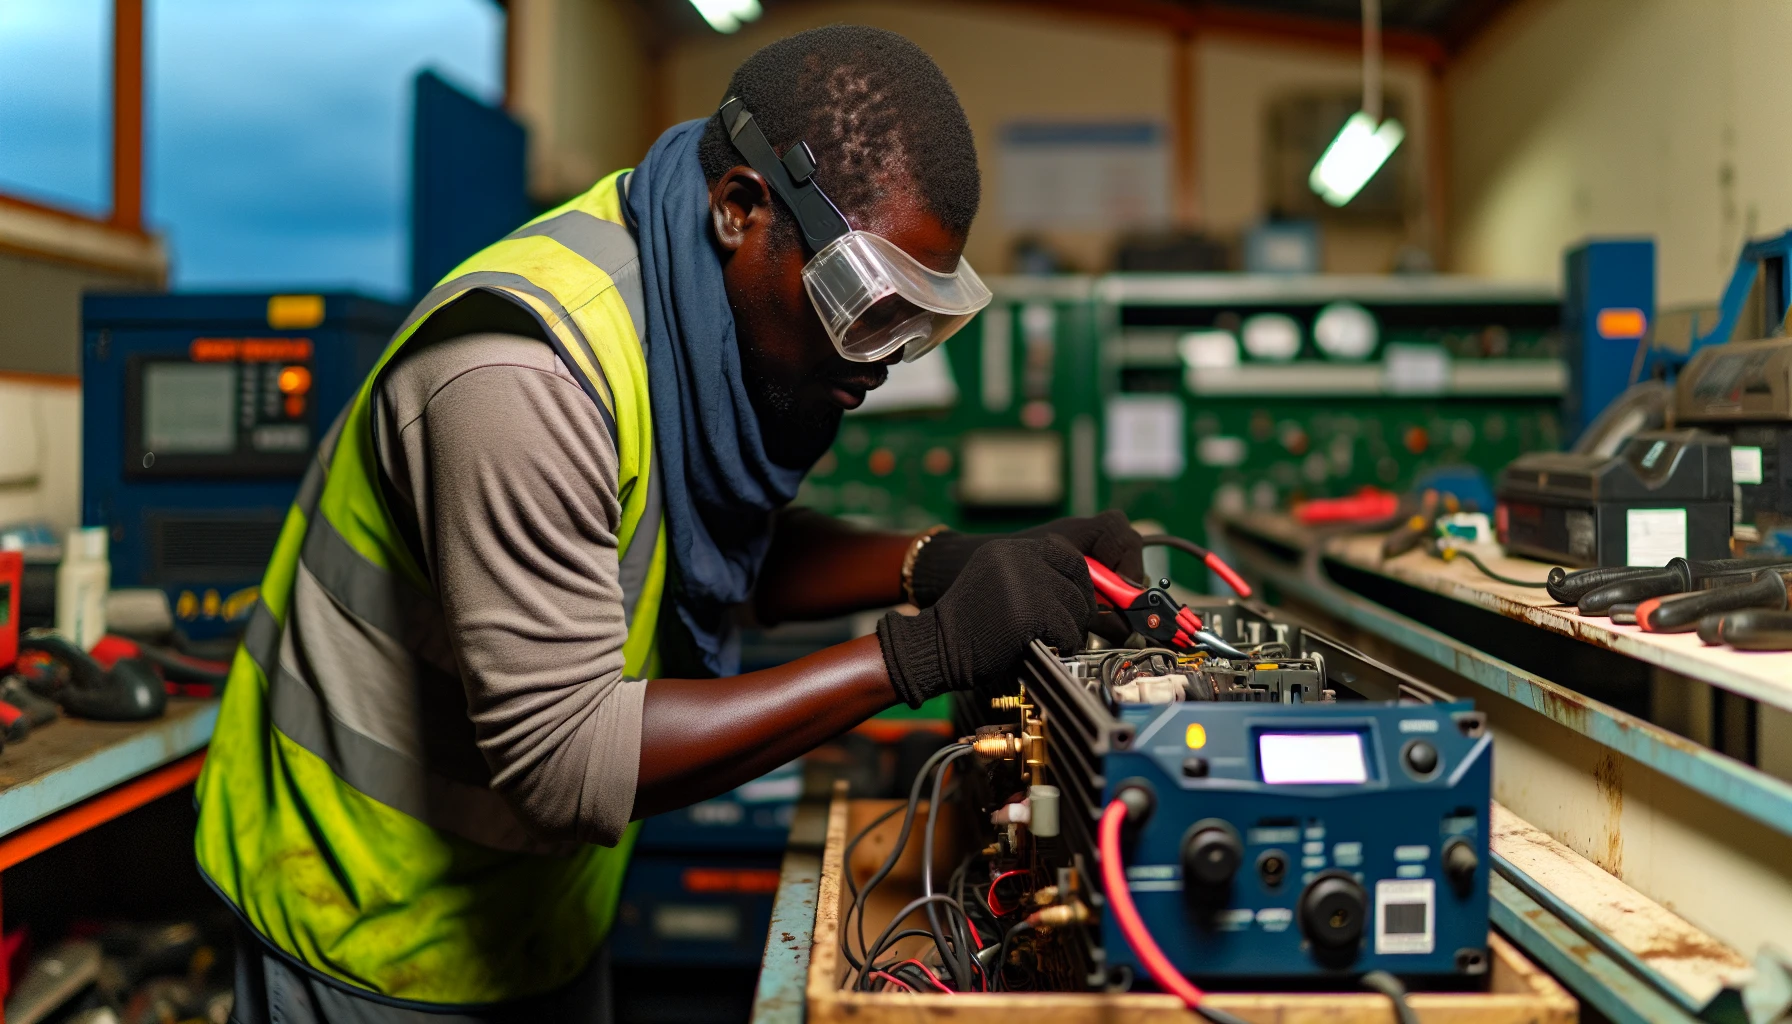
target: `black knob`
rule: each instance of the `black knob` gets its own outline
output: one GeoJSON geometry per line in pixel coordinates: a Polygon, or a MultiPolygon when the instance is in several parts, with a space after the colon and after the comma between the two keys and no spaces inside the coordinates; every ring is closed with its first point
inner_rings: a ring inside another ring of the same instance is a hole
{"type": "Polygon", "coordinates": [[[1444,872],[1458,892],[1465,894],[1471,889],[1479,863],[1478,856],[1467,841],[1455,838],[1446,845],[1443,852],[1443,862],[1444,872]]]}
{"type": "Polygon", "coordinates": [[[1184,842],[1182,855],[1185,886],[1217,889],[1229,885],[1237,871],[1243,856],[1242,843],[1234,830],[1222,823],[1197,823],[1184,842]]]}
{"type": "Polygon", "coordinates": [[[1310,883],[1302,895],[1299,906],[1299,917],[1303,931],[1315,946],[1330,950],[1339,950],[1356,946],[1364,930],[1367,915],[1365,890],[1351,876],[1340,874],[1325,874],[1310,883]]]}
{"type": "Polygon", "coordinates": [[[1182,772],[1185,777],[1194,778],[1206,777],[1209,773],[1209,765],[1207,759],[1200,757],[1188,757],[1182,763],[1182,772]]]}
{"type": "Polygon", "coordinates": [[[1423,776],[1431,774],[1438,766],[1438,753],[1431,744],[1421,741],[1415,741],[1407,748],[1405,757],[1408,766],[1415,774],[1423,776]]]}
{"type": "Polygon", "coordinates": [[[1271,849],[1260,855],[1257,862],[1257,867],[1264,885],[1269,888],[1274,888],[1280,885],[1286,876],[1288,861],[1286,856],[1281,850],[1271,849]]]}

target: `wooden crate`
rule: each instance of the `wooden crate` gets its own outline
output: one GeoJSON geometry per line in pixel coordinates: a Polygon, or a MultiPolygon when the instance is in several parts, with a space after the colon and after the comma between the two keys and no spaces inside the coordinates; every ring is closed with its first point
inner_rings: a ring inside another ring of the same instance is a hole
{"type": "MultiPolygon", "coordinates": [[[[837,788],[829,810],[806,992],[807,1024],[913,1024],[932,1017],[960,1024],[1084,1024],[1198,1024],[1201,1020],[1172,995],[1136,993],[854,993],[842,988],[848,969],[838,948],[840,922],[847,907],[844,854],[848,839],[893,802],[849,799],[837,788]]],[[[1408,1000],[1424,1024],[1576,1024],[1579,1004],[1566,990],[1497,934],[1492,939],[1493,964],[1490,990],[1485,993],[1418,993],[1408,1000]]],[[[1210,1004],[1256,1024],[1397,1024],[1389,1000],[1372,992],[1212,995],[1210,1004]]],[[[927,821],[924,804],[902,858],[868,904],[866,928],[871,938],[919,891],[921,835],[927,821]]],[[[886,857],[901,822],[898,814],[867,836],[853,852],[854,880],[862,882],[886,857]]],[[[954,819],[942,819],[936,853],[936,886],[944,882],[938,866],[956,864],[954,819]]]]}

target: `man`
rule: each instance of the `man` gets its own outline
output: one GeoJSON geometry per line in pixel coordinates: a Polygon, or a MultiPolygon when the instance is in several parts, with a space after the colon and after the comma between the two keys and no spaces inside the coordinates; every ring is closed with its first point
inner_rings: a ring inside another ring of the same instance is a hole
{"type": "Polygon", "coordinates": [[[715,795],[783,763],[895,703],[1009,680],[1031,640],[1076,649],[1095,611],[1084,552],[1138,575],[1138,538],[1119,515],[1057,522],[1015,538],[870,533],[786,505],[848,410],[884,380],[889,363],[937,344],[989,298],[960,255],[979,200],[970,128],[946,79],[920,49],[893,33],[840,25],[769,45],[738,69],[718,115],[671,128],[640,163],[474,256],[424,299],[323,445],[290,515],[234,668],[199,793],[198,863],[244,923],[235,1015],[238,1022],[603,1020],[608,1005],[602,952],[637,819],[715,795]],[[768,671],[738,675],[731,622],[745,610],[764,622],[829,616],[906,601],[924,611],[884,617],[876,633],[768,671]]]}

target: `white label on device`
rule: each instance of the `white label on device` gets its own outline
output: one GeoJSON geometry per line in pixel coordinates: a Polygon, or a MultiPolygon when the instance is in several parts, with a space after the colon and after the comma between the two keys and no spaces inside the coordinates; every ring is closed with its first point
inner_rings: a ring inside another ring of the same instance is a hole
{"type": "Polygon", "coordinates": [[[1665,509],[1630,509],[1626,514],[1627,566],[1664,566],[1673,559],[1687,557],[1686,536],[1687,509],[1681,508],[1665,509]]]}
{"type": "Polygon", "coordinates": [[[1375,901],[1375,954],[1429,954],[1434,950],[1435,885],[1432,879],[1390,880],[1377,881],[1375,901]]]}
{"type": "Polygon", "coordinates": [[[1731,463],[1733,482],[1737,484],[1760,484],[1763,480],[1762,448],[1753,446],[1737,446],[1731,448],[1731,463]]]}

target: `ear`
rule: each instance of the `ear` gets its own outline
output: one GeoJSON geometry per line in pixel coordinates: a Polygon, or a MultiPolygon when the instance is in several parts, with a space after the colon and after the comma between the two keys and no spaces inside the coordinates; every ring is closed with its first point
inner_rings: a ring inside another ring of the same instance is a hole
{"type": "Polygon", "coordinates": [[[731,253],[742,249],[753,230],[767,228],[774,216],[769,185],[759,173],[746,166],[735,166],[725,172],[711,190],[711,216],[716,239],[723,250],[731,253]]]}

